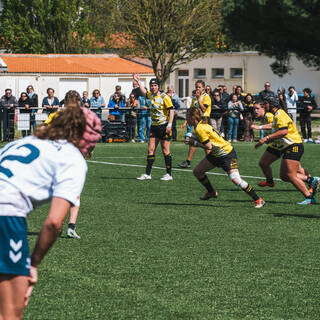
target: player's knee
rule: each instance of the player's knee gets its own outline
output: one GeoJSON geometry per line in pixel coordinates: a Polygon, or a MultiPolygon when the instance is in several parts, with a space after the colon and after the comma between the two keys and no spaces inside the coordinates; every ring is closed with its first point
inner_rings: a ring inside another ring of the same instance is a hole
{"type": "Polygon", "coordinates": [[[259,161],[259,165],[262,169],[263,168],[267,166],[267,164],[264,160],[260,159],[259,161]]]}
{"type": "Polygon", "coordinates": [[[198,178],[204,177],[203,176],[205,172],[198,167],[195,167],[193,170],[194,177],[195,176],[198,178]]]}
{"type": "Polygon", "coordinates": [[[238,171],[234,172],[233,172],[229,174],[229,177],[232,182],[236,185],[240,187],[242,189],[246,189],[248,187],[248,183],[244,180],[241,177],[238,171]]]}

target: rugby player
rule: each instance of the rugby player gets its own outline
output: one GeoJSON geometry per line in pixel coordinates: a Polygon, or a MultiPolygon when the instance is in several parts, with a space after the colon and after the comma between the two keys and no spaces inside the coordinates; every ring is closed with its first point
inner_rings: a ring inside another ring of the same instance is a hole
{"type": "Polygon", "coordinates": [[[310,176],[307,172],[301,165],[300,160],[304,152],[302,139],[294,123],[288,114],[280,108],[278,101],[274,98],[270,98],[267,105],[263,102],[255,102],[254,106],[256,117],[264,118],[267,112],[271,112],[274,116],[273,122],[268,124],[262,125],[262,129],[272,129],[272,133],[260,139],[254,148],[258,148],[264,144],[270,144],[260,159],[259,164],[266,178],[264,185],[260,182],[260,186],[268,186],[273,187],[274,185],[272,174],[271,164],[275,161],[281,158],[280,178],[286,182],[291,182],[295,187],[299,191],[304,195],[305,199],[297,204],[303,205],[317,203],[314,197],[319,188],[320,178],[310,176]],[[309,184],[312,189],[308,190],[305,183],[309,184]]]}
{"type": "Polygon", "coordinates": [[[186,143],[195,147],[200,147],[204,149],[206,153],[206,157],[197,164],[193,171],[194,174],[198,180],[208,191],[199,198],[202,200],[207,200],[211,198],[216,198],[218,195],[217,191],[214,189],[205,173],[217,167],[221,167],[228,175],[231,181],[245,192],[253,199],[255,208],[260,208],[265,205],[265,201],[257,195],[252,186],[242,179],[239,172],[237,156],[235,151],[230,143],[221,137],[220,133],[216,131],[213,127],[208,124],[208,118],[203,113],[200,108],[192,107],[187,112],[187,120],[188,124],[194,126],[196,137],[186,140],[186,143]]]}
{"type": "Polygon", "coordinates": [[[166,170],[166,174],[160,179],[164,181],[171,181],[173,178],[171,173],[172,169],[172,159],[170,151],[170,144],[172,133],[172,126],[174,115],[174,108],[171,99],[167,94],[160,92],[160,82],[155,78],[150,79],[150,91],[147,91],[146,89],[140,81],[138,74],[133,74],[133,78],[139,85],[141,94],[150,100],[150,110],[151,122],[150,135],[148,143],[148,151],[146,172],[136,179],[141,180],[152,180],[151,172],[155,157],[156,148],[160,142],[165,162],[166,170]]]}
{"type": "Polygon", "coordinates": [[[22,319],[24,306],[27,306],[33,287],[37,280],[38,266],[58,236],[63,222],[69,210],[72,205],[79,205],[80,195],[85,181],[87,166],[84,157],[88,156],[92,150],[95,142],[99,141],[100,133],[88,131],[86,116],[78,105],[60,110],[58,115],[52,119],[50,125],[37,130],[34,136],[29,136],[6,145],[0,152],[0,292],[0,319],[22,319]],[[51,204],[48,215],[42,227],[30,259],[27,237],[26,217],[36,207],[51,199],[51,204]],[[91,139],[86,139],[89,133],[91,139]]]}

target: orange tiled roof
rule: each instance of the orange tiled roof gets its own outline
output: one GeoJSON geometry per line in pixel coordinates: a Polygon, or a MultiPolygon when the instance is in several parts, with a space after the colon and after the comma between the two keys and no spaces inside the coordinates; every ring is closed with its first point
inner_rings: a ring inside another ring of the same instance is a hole
{"type": "Polygon", "coordinates": [[[54,54],[44,55],[14,54],[0,54],[1,57],[7,66],[8,72],[27,73],[60,73],[93,74],[130,74],[134,72],[139,73],[148,73],[153,74],[152,68],[121,58],[115,55],[109,55],[105,54],[99,55],[58,55],[54,54]]]}

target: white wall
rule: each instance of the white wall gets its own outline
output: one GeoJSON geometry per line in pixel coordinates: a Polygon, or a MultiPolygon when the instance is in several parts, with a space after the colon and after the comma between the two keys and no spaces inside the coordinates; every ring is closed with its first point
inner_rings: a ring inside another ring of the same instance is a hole
{"type": "MultiPolygon", "coordinates": [[[[0,96],[2,96],[6,88],[11,88],[15,97],[19,98],[22,91],[25,91],[28,85],[33,85],[34,88],[39,97],[39,105],[41,105],[42,99],[47,96],[46,89],[50,87],[55,90],[55,94],[61,101],[66,91],[71,89],[78,90],[81,95],[82,93],[82,88],[86,88],[89,93],[90,98],[94,89],[99,89],[102,95],[105,99],[107,103],[111,94],[114,93],[115,85],[127,83],[126,90],[129,91],[129,82],[132,88],[132,75],[127,74],[109,75],[83,75],[61,74],[57,75],[47,74],[32,74],[28,75],[24,74],[20,74],[0,73],[0,96]],[[74,88],[72,88],[72,81],[74,84],[74,88]],[[60,79],[65,83],[61,83],[60,79]]],[[[141,74],[140,76],[142,80],[148,83],[153,76],[150,74],[141,74]]]]}

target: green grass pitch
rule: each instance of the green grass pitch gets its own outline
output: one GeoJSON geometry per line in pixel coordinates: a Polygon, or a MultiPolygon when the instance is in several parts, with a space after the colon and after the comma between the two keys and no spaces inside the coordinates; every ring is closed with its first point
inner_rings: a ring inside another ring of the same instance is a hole
{"type": "MultiPolygon", "coordinates": [[[[255,189],[268,203],[261,209],[254,209],[250,198],[240,190],[224,175],[209,175],[210,180],[219,192],[219,198],[201,202],[198,197],[205,191],[193,175],[191,170],[173,170],[174,181],[165,182],[158,179],[165,173],[164,169],[153,168],[151,181],[137,181],[136,177],[143,173],[146,161],[147,144],[125,144],[100,144],[96,146],[94,156],[88,163],[88,174],[81,200],[81,207],[76,230],[81,236],[81,240],[67,239],[65,223],[63,236],[59,238],[39,267],[39,280],[23,319],[100,319],[290,319],[319,319],[320,309],[320,233],[319,229],[320,206],[299,206],[295,203],[304,199],[291,185],[277,180],[274,189],[255,189]]],[[[257,162],[265,147],[255,150],[252,143],[236,143],[235,148],[238,155],[241,175],[252,185],[256,185],[262,175],[257,162]]],[[[44,206],[31,214],[28,219],[29,241],[32,249],[49,207],[44,206]]],[[[301,163],[315,175],[320,175],[319,145],[305,145],[305,153],[301,163]]],[[[185,159],[187,148],[183,143],[172,143],[173,167],[185,159]]],[[[163,168],[165,163],[159,148],[154,166],[163,168]]],[[[204,150],[197,150],[192,166],[204,157],[204,150]]],[[[279,162],[274,167],[274,177],[279,178],[279,162]]],[[[219,168],[214,173],[223,174],[219,168]]]]}

